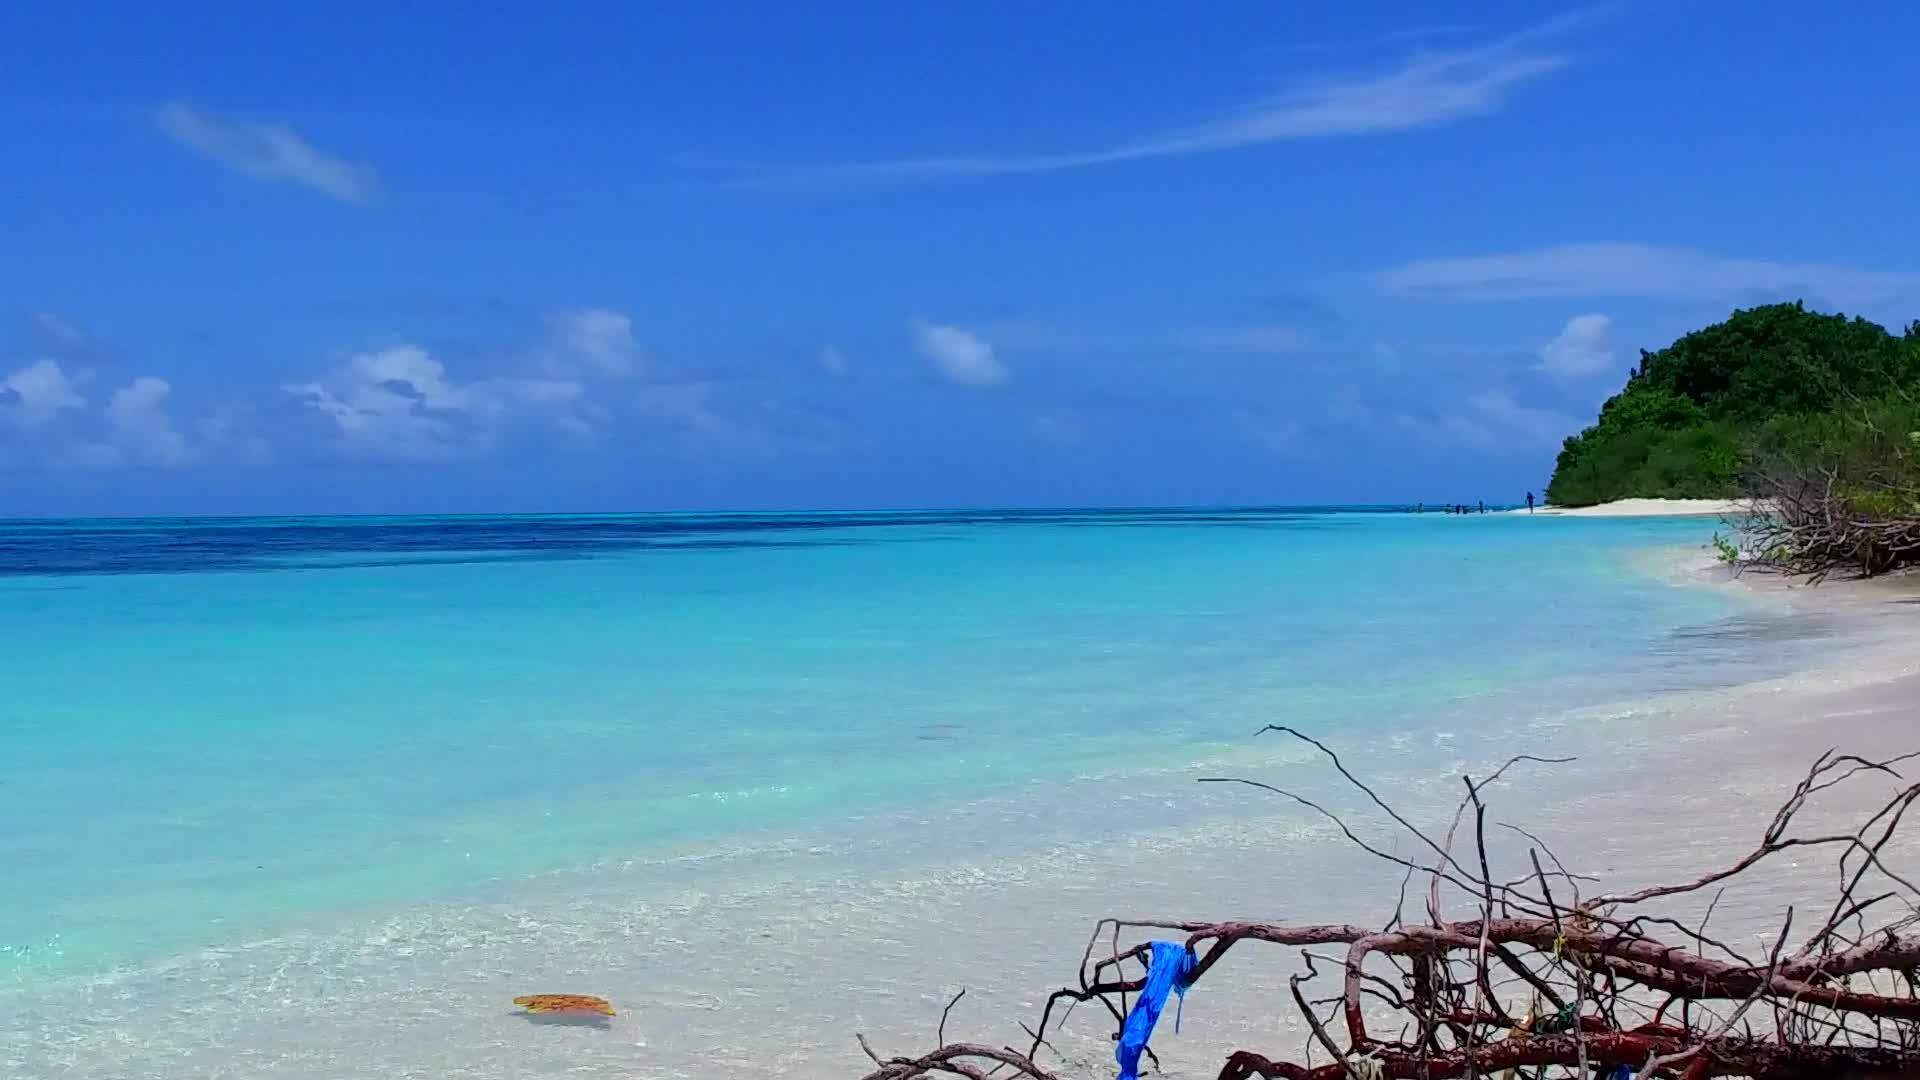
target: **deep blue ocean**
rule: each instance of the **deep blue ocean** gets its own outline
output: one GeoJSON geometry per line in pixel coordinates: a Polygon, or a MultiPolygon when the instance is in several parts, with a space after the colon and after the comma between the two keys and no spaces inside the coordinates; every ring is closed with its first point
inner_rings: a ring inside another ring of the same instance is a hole
{"type": "MultiPolygon", "coordinates": [[[[1653,569],[1664,552],[1701,548],[1714,523],[1247,508],[1242,510],[69,521],[0,522],[0,990],[450,900],[609,860],[727,848],[800,832],[830,836],[899,811],[1009,793],[1060,791],[1085,778],[1146,777],[1165,763],[1231,756],[1265,722],[1303,722],[1350,738],[1472,722],[1523,701],[1597,702],[1616,690],[1727,678],[1736,659],[1713,644],[1759,618],[1733,592],[1680,584],[1653,569]]],[[[1737,660],[1744,670],[1792,659],[1788,642],[1769,654],[1747,634],[1737,660]]]]}

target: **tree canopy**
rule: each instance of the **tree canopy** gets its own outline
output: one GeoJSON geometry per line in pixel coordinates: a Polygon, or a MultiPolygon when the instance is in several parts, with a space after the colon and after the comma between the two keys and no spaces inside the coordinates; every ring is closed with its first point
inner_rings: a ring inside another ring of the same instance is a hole
{"type": "Polygon", "coordinates": [[[1725,321],[1688,334],[1658,352],[1645,352],[1624,388],[1603,405],[1596,423],[1565,441],[1546,495],[1556,505],[1585,505],[1628,497],[1734,497],[1745,493],[1743,483],[1756,445],[1783,439],[1783,433],[1819,428],[1822,416],[1907,395],[1920,380],[1920,321],[1909,326],[1903,338],[1866,319],[1811,312],[1797,301],[1736,311],[1725,321]]]}

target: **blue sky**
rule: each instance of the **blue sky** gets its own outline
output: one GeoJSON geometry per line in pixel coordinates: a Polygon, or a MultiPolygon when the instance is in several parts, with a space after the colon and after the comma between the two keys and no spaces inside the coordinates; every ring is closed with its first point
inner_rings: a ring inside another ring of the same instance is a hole
{"type": "Polygon", "coordinates": [[[556,510],[1519,499],[1645,348],[1754,302],[1794,298],[1900,325],[1920,315],[1911,60],[1920,7],[1866,3],[1818,15],[1789,3],[1163,5],[831,4],[446,6],[206,4],[164,19],[139,6],[25,4],[0,8],[0,512],[46,514],[556,510]]]}

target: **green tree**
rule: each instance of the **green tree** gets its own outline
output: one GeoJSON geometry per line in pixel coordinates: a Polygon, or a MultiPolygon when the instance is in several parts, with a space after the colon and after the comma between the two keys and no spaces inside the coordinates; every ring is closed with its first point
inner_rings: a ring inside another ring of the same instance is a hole
{"type": "Polygon", "coordinates": [[[1826,411],[1843,399],[1877,397],[1913,379],[1913,352],[1879,325],[1864,319],[1809,312],[1798,302],[1736,311],[1727,321],[1688,334],[1657,353],[1644,353],[1638,381],[1688,398],[1714,417],[1752,423],[1778,415],[1826,411]]]}
{"type": "Polygon", "coordinates": [[[1645,352],[1624,388],[1604,404],[1595,424],[1565,441],[1547,490],[1549,501],[1561,505],[1583,505],[1625,497],[1731,497],[1739,494],[1753,446],[1763,428],[1830,412],[1843,405],[1877,401],[1920,380],[1920,320],[1909,326],[1901,339],[1866,319],[1810,312],[1799,302],[1735,311],[1726,321],[1686,335],[1658,352],[1645,352]]]}

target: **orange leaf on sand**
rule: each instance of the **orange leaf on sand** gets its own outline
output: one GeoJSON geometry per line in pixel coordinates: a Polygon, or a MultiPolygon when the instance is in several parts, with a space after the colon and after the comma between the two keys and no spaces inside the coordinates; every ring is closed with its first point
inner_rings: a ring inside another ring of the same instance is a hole
{"type": "Polygon", "coordinates": [[[594,1014],[613,1016],[616,1012],[607,1000],[595,996],[571,994],[537,994],[513,998],[513,1004],[520,1006],[531,1013],[554,1014],[594,1014]]]}

